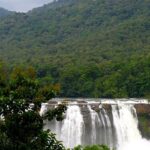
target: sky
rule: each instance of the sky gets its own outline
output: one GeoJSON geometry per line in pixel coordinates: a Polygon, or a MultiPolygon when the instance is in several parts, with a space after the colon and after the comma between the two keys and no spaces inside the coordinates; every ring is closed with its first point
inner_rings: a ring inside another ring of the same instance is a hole
{"type": "Polygon", "coordinates": [[[0,7],[13,11],[22,12],[26,12],[36,7],[39,7],[45,4],[52,2],[54,0],[0,0],[0,7]]]}

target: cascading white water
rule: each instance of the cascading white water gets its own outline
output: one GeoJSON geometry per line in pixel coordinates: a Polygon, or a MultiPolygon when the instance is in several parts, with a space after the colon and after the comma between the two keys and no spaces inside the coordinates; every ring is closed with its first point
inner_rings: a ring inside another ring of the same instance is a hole
{"type": "Polygon", "coordinates": [[[142,137],[138,128],[138,121],[136,113],[136,111],[133,105],[129,104],[121,104],[121,103],[117,105],[112,105],[112,109],[113,119],[114,124],[117,136],[117,150],[133,150],[133,149],[137,150],[141,150],[141,149],[145,150],[149,150],[150,148],[150,141],[146,140],[147,139],[142,139],[142,137]]]}
{"type": "MultiPolygon", "coordinates": [[[[46,121],[45,120],[46,126],[45,124],[45,129],[49,128],[50,129],[57,134],[57,138],[62,141],[63,141],[64,145],[69,148],[72,148],[78,145],[101,144],[105,144],[112,148],[116,148],[118,150],[131,150],[135,149],[138,150],[142,150],[137,148],[140,148],[140,144],[145,143],[145,146],[143,150],[150,150],[145,148],[150,146],[150,142],[147,141],[142,139],[141,135],[138,129],[138,122],[136,114],[136,111],[134,107],[134,102],[130,101],[130,103],[125,102],[113,101],[112,104],[109,100],[109,102],[105,103],[111,105],[111,109],[109,113],[103,108],[99,107],[98,111],[95,111],[92,107],[92,103],[98,104],[98,102],[94,102],[84,103],[82,106],[81,103],[75,102],[70,102],[70,103],[67,110],[65,115],[65,119],[61,122],[57,122],[56,120],[50,121],[52,122],[46,121]],[[135,143],[137,144],[135,145],[132,144],[135,143]],[[135,146],[139,145],[138,147],[135,146]]],[[[45,103],[44,105],[43,103],[40,114],[42,115],[44,113],[48,110],[48,108],[45,103]]]]}
{"type": "MultiPolygon", "coordinates": [[[[74,105],[68,106],[68,108],[65,115],[65,119],[61,122],[59,122],[55,120],[50,121],[46,120],[45,121],[45,129],[49,129],[56,134],[57,138],[61,141],[63,142],[64,146],[69,147],[67,148],[72,148],[76,146],[77,145],[81,145],[82,143],[82,136],[84,128],[84,124],[83,117],[80,111],[80,107],[77,104],[77,103],[72,104],[74,105]]],[[[48,110],[48,106],[47,104],[43,104],[41,108],[40,115],[42,115],[48,110]]]]}
{"type": "Polygon", "coordinates": [[[71,106],[69,106],[66,113],[66,117],[63,123],[61,131],[61,135],[60,139],[64,142],[66,147],[72,148],[76,146],[77,145],[83,144],[82,143],[82,136],[84,124],[83,118],[81,114],[79,106],[75,105],[71,106]]]}
{"type": "Polygon", "coordinates": [[[112,125],[109,117],[107,113],[104,108],[102,108],[100,104],[99,109],[100,110],[96,111],[95,110],[91,108],[92,103],[96,103],[93,101],[89,102],[88,103],[88,108],[90,111],[92,126],[92,131],[91,136],[92,136],[91,138],[92,142],[90,143],[95,144],[105,144],[109,146],[111,148],[113,148],[113,140],[112,125]]]}
{"type": "Polygon", "coordinates": [[[131,105],[119,104],[117,105],[112,105],[112,111],[113,117],[113,121],[117,136],[117,148],[118,148],[125,144],[123,143],[132,142],[133,140],[137,140],[141,139],[141,137],[140,133],[138,129],[138,124],[137,119],[134,115],[133,113],[135,110],[135,108],[131,105]]]}
{"type": "Polygon", "coordinates": [[[110,121],[109,117],[106,112],[104,108],[103,110],[104,114],[103,112],[104,116],[105,120],[106,118],[106,126],[105,124],[106,128],[106,134],[108,138],[106,139],[107,141],[106,145],[108,145],[112,150],[113,146],[113,137],[114,139],[112,131],[113,129],[112,130],[112,125],[110,121]]]}
{"type": "Polygon", "coordinates": [[[93,112],[95,111],[91,109],[92,108],[88,106],[88,107],[90,111],[91,116],[92,128],[92,132],[91,137],[92,143],[93,145],[96,140],[96,120],[97,118],[98,122],[100,122],[99,117],[98,118],[97,113],[93,112]]]}

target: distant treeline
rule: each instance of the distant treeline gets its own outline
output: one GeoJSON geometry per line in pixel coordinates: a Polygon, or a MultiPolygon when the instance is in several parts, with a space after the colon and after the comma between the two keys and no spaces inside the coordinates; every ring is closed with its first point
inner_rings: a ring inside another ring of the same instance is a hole
{"type": "Polygon", "coordinates": [[[68,97],[97,97],[110,98],[133,97],[149,97],[150,95],[150,56],[141,57],[143,56],[136,58],[131,59],[133,60],[128,60],[124,62],[114,62],[116,63],[108,62],[104,62],[100,64],[96,65],[94,64],[90,64],[87,66],[78,66],[68,65],[65,69],[59,70],[55,67],[50,68],[50,67],[44,70],[38,72],[39,78],[42,82],[46,82],[59,83],[61,88],[61,92],[59,96],[68,97]]]}
{"type": "MultiPolygon", "coordinates": [[[[89,66],[77,66],[69,65],[62,69],[58,69],[58,67],[54,66],[49,66],[41,69],[37,68],[37,79],[42,83],[40,84],[45,84],[49,83],[57,88],[55,89],[61,90],[57,96],[66,97],[92,97],[111,98],[134,97],[150,97],[150,56],[141,57],[132,59],[125,62],[117,62],[113,63],[109,62],[104,62],[98,65],[92,64],[87,65],[89,66]]],[[[30,71],[32,75],[32,68],[30,71]]]]}

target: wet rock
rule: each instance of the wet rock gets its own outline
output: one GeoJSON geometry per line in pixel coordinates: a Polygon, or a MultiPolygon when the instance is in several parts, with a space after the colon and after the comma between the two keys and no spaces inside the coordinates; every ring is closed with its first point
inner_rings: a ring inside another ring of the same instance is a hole
{"type": "Polygon", "coordinates": [[[137,114],[146,114],[144,113],[150,114],[150,104],[135,104],[134,107],[136,108],[137,114]]]}

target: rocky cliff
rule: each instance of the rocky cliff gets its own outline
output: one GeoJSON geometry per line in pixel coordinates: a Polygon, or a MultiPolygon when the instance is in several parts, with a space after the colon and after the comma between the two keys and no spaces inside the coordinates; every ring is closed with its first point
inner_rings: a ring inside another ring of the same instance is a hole
{"type": "MultiPolygon", "coordinates": [[[[149,139],[150,139],[150,105],[148,102],[147,104],[144,102],[140,102],[142,103],[132,103],[134,106],[136,110],[138,119],[139,121],[139,128],[143,137],[149,139]]],[[[99,102],[90,102],[83,100],[73,101],[76,103],[71,103],[73,102],[69,100],[65,100],[64,102],[65,104],[74,105],[79,105],[82,111],[82,114],[85,114],[83,115],[87,117],[84,117],[84,120],[90,120],[90,118],[87,118],[89,111],[88,112],[87,105],[88,105],[94,110],[97,112],[102,111],[100,110],[104,108],[107,113],[112,121],[112,105],[116,104],[114,103],[101,102],[103,103],[99,102]]],[[[59,102],[57,101],[49,101],[49,105],[52,106],[50,105],[55,105],[59,102]]],[[[90,126],[89,127],[90,129],[90,126]]]]}

